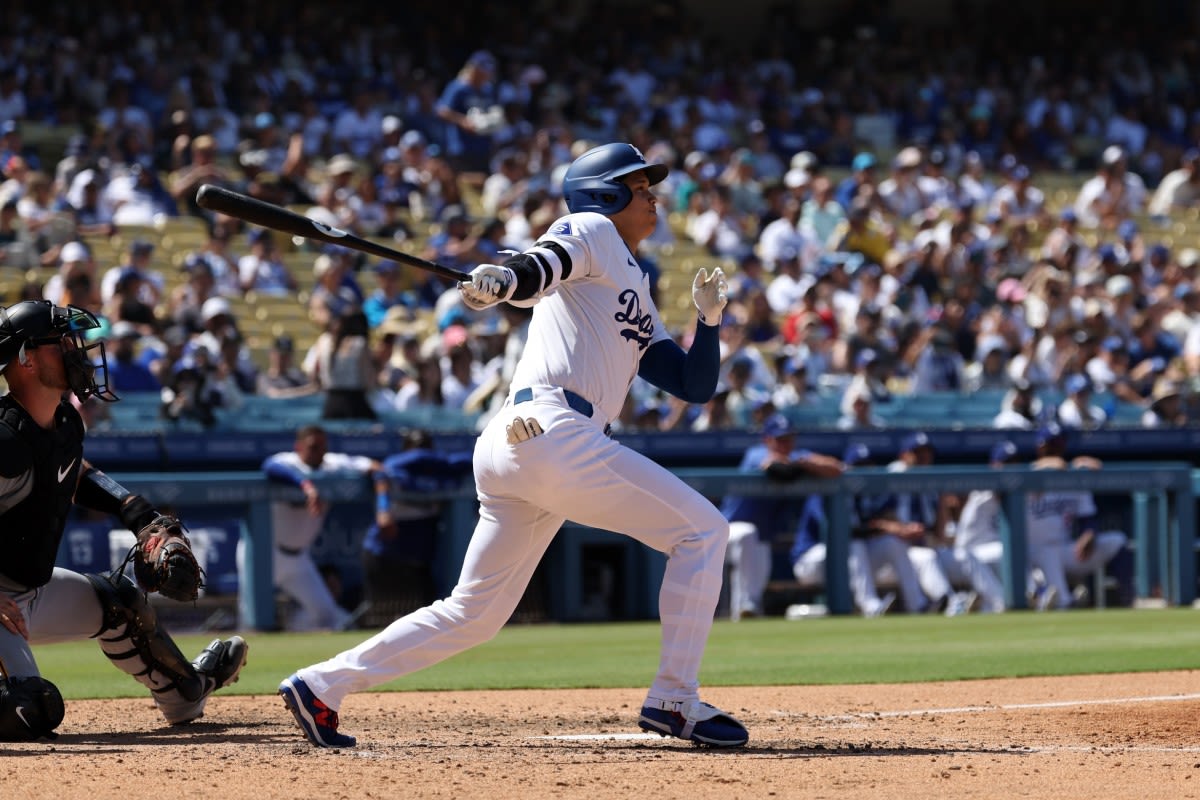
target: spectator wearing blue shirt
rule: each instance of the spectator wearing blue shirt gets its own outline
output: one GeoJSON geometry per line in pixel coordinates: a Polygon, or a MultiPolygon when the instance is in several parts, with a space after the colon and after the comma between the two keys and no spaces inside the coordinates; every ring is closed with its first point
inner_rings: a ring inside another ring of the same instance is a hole
{"type": "Polygon", "coordinates": [[[842,207],[844,211],[848,213],[854,200],[864,185],[874,187],[878,181],[876,171],[878,163],[876,158],[872,153],[863,151],[857,154],[851,164],[852,174],[841,181],[837,186],[835,193],[835,198],[842,207]]]}
{"type": "Polygon", "coordinates": [[[369,327],[374,330],[382,323],[390,309],[397,306],[406,307],[415,302],[403,287],[402,274],[398,262],[384,260],[375,265],[374,270],[378,284],[364,302],[363,310],[367,317],[369,327]]]}
{"type": "MultiPolygon", "coordinates": [[[[795,516],[799,498],[792,496],[730,495],[723,502],[722,513],[730,522],[730,538],[725,559],[730,567],[730,616],[734,620],[763,615],[763,594],[772,572],[772,538],[787,526],[790,516],[795,516]]],[[[775,414],[767,418],[762,427],[762,442],[752,446],[745,452],[739,470],[748,473],[764,474],[772,480],[787,481],[806,476],[830,478],[842,474],[842,464],[838,459],[795,447],[796,431],[784,415],[775,414]]]]}
{"type": "Polygon", "coordinates": [[[444,501],[423,499],[420,495],[457,489],[472,472],[471,452],[442,453],[435,448],[430,434],[426,430],[414,429],[405,433],[402,451],[383,460],[382,471],[388,483],[389,493],[377,497],[380,506],[386,503],[392,525],[372,525],[365,536],[362,557],[365,598],[368,604],[363,620],[367,627],[382,627],[397,618],[436,599],[441,591],[433,577],[433,567],[437,554],[444,501]]]}
{"type": "Polygon", "coordinates": [[[137,360],[136,348],[141,336],[137,328],[133,323],[122,320],[114,323],[108,342],[112,347],[107,360],[108,372],[108,386],[119,395],[138,393],[157,393],[161,391],[161,383],[149,369],[137,360]]]}
{"type": "Polygon", "coordinates": [[[489,170],[493,130],[504,122],[502,117],[495,118],[498,100],[493,80],[497,66],[495,57],[485,49],[472,53],[456,77],[447,84],[435,106],[436,114],[445,122],[446,154],[455,168],[463,172],[480,173],[480,182],[489,170]]]}

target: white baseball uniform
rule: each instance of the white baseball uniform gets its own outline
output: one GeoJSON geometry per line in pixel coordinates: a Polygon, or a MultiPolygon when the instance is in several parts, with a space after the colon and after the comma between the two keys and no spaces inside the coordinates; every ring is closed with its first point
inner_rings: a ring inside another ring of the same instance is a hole
{"type": "Polygon", "coordinates": [[[1094,516],[1097,511],[1092,493],[1087,491],[1030,493],[1026,502],[1027,551],[1030,567],[1040,571],[1047,587],[1054,590],[1058,607],[1070,607],[1072,597],[1068,579],[1082,579],[1105,565],[1125,546],[1128,537],[1121,531],[1097,532],[1091,552],[1082,560],[1076,555],[1073,534],[1076,521],[1094,516]]]}
{"type": "Polygon", "coordinates": [[[363,643],[328,660],[299,670],[297,674],[328,707],[338,709],[346,695],[424,668],[494,636],[509,619],[551,540],[567,518],[597,528],[621,532],[669,556],[658,602],[662,625],[661,660],[649,694],[658,699],[684,701],[699,698],[698,671],[718,600],[729,525],[715,506],[663,467],[608,437],[604,429],[618,414],[648,346],[670,338],[651,299],[648,279],[607,217],[586,211],[561,217],[529,251],[546,272],[529,327],[528,343],[514,374],[508,400],[477,439],[473,462],[481,515],[466,554],[459,581],[449,597],[403,617],[363,643]],[[516,444],[508,444],[505,427],[517,416],[536,419],[545,433],[516,444]]]}
{"type": "MultiPolygon", "coordinates": [[[[287,621],[286,628],[297,631],[345,628],[352,615],[336,603],[309,550],[323,528],[328,513],[313,517],[302,500],[294,502],[277,501],[271,504],[271,513],[274,549],[272,562],[275,587],[283,591],[299,605],[299,610],[287,621]]],[[[371,458],[340,453],[326,453],[318,468],[309,467],[294,450],[272,455],[263,466],[277,465],[310,480],[336,473],[350,471],[369,473],[373,467],[371,458]]],[[[244,546],[239,540],[237,559],[239,574],[243,574],[244,546]]],[[[240,608],[244,620],[245,610],[240,608]]]]}

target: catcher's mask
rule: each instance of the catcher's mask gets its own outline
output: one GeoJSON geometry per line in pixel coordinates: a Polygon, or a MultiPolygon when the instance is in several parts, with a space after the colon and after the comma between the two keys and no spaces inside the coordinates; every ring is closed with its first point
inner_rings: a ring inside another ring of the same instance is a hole
{"type": "Polygon", "coordinates": [[[107,365],[103,341],[87,342],[85,333],[101,325],[92,313],[75,306],[59,307],[46,300],[18,302],[6,309],[0,307],[0,371],[4,370],[14,358],[21,358],[25,351],[42,346],[56,345],[62,354],[65,374],[70,390],[82,402],[92,396],[111,402],[119,399],[107,386],[107,365]]]}

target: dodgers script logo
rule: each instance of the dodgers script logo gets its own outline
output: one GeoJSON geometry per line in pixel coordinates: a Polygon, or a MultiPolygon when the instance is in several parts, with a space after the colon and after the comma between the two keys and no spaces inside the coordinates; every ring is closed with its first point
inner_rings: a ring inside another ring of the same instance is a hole
{"type": "Polygon", "coordinates": [[[651,314],[642,312],[639,293],[632,289],[626,289],[619,294],[618,301],[624,305],[624,309],[614,314],[615,321],[629,326],[620,331],[620,335],[627,340],[638,342],[639,350],[646,349],[654,332],[651,314]]]}

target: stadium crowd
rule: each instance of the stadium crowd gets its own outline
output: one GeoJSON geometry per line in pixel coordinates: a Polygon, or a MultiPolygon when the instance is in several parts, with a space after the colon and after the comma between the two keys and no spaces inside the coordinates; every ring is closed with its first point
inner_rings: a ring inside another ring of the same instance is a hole
{"type": "Polygon", "coordinates": [[[296,272],[282,256],[290,242],[197,207],[195,188],[211,182],[296,208],[329,225],[416,246],[424,257],[465,270],[530,245],[563,210],[557,187],[566,164],[595,141],[628,140],[673,170],[659,190],[661,226],[637,256],[655,277],[684,249],[728,266],[734,291],[723,328],[722,384],[712,402],[693,409],[636,383],[620,427],[702,430],[746,426],[837,393],[843,429],[883,426],[878,407],[899,394],[996,392],[996,426],[1034,428],[1050,417],[1068,427],[1102,427],[1118,403],[1141,407],[1143,425],[1187,424],[1200,371],[1200,253],[1176,228],[1200,202],[1200,103],[1193,20],[1056,17],[1050,8],[1032,29],[980,5],[929,28],[903,21],[877,3],[847,3],[815,34],[785,9],[771,10],[754,45],[740,47],[705,34],[681,5],[657,4],[648,24],[632,31],[612,4],[545,3],[520,20],[481,10],[477,19],[427,1],[407,4],[403,14],[347,3],[336,22],[277,2],[190,9],[172,1],[136,13],[87,5],[68,15],[16,2],[0,35],[0,268],[37,274],[22,294],[87,307],[107,319],[112,384],[118,394],[158,392],[164,416],[212,425],[246,396],[324,395],[324,418],[361,419],[424,408],[485,413],[501,401],[529,312],[511,308],[480,314],[463,307],[452,284],[339,248],[311,249],[311,274],[296,272]],[[304,298],[317,337],[305,354],[284,335],[259,359],[241,333],[234,301],[250,294],[304,298]],[[98,263],[96,239],[181,215],[202,218],[208,241],[175,265],[140,238],[130,242],[122,263],[98,263]],[[63,153],[28,146],[27,130],[72,131],[63,153]]]}

